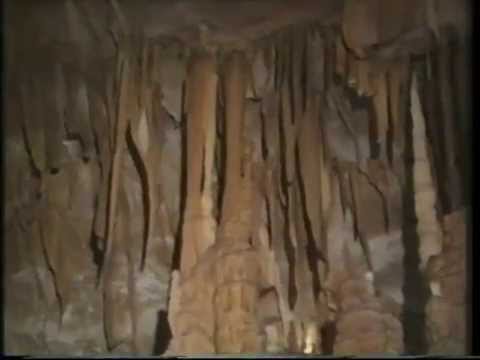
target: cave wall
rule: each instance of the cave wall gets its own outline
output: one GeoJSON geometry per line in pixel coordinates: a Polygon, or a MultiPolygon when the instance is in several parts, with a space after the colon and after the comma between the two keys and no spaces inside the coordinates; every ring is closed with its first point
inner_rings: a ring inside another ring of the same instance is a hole
{"type": "Polygon", "coordinates": [[[149,354],[279,352],[335,354],[400,353],[466,353],[465,210],[469,203],[467,142],[471,100],[467,82],[470,77],[467,29],[457,26],[457,17],[445,18],[443,2],[425,3],[421,10],[402,19],[372,1],[345,1],[336,22],[304,21],[288,25],[280,21],[274,32],[270,22],[256,37],[228,42],[209,26],[175,37],[172,33],[154,37],[139,28],[121,1],[104,8],[112,35],[108,35],[89,9],[68,0],[55,8],[68,30],[56,43],[47,41],[46,29],[29,39],[18,35],[18,18],[24,15],[26,26],[42,28],[42,17],[35,17],[27,1],[17,7],[10,1],[7,47],[5,142],[5,346],[9,354],[149,354]],[[352,19],[351,14],[359,5],[362,16],[352,19]]]}

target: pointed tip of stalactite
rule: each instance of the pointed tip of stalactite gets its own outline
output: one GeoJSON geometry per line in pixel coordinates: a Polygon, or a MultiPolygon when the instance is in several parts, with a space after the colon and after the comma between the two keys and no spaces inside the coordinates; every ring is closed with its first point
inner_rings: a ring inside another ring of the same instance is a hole
{"type": "Polygon", "coordinates": [[[98,290],[102,288],[103,286],[103,270],[100,270],[100,272],[97,278],[95,289],[98,290]]]}

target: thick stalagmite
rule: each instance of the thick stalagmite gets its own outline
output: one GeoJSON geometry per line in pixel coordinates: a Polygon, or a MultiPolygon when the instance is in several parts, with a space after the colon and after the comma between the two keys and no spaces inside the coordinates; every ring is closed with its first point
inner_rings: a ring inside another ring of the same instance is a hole
{"type": "Polygon", "coordinates": [[[215,56],[209,54],[200,54],[193,57],[188,73],[187,98],[186,108],[187,116],[187,138],[189,142],[187,146],[187,196],[182,235],[181,262],[180,267],[179,280],[172,283],[170,294],[170,319],[173,336],[173,342],[170,349],[176,353],[214,353],[213,330],[214,321],[212,303],[213,284],[204,282],[211,277],[210,266],[205,261],[212,260],[206,251],[215,242],[215,228],[211,210],[212,201],[211,197],[211,184],[213,135],[214,128],[211,123],[215,121],[216,107],[216,89],[217,81],[215,56]],[[205,180],[202,187],[202,175],[205,180]],[[199,259],[204,258],[204,263],[199,259]]]}
{"type": "Polygon", "coordinates": [[[465,212],[461,210],[445,216],[443,222],[445,231],[445,235],[441,254],[431,258],[427,267],[427,275],[431,282],[432,296],[429,301],[426,308],[429,345],[429,353],[442,353],[461,354],[466,352],[466,307],[466,274],[465,269],[466,243],[465,212]]]}
{"type": "Polygon", "coordinates": [[[255,249],[251,244],[253,218],[252,211],[254,188],[253,178],[255,169],[253,161],[253,148],[245,128],[245,105],[247,65],[243,53],[233,52],[226,61],[224,81],[226,105],[226,115],[225,119],[227,148],[226,169],[226,180],[222,208],[222,215],[218,233],[218,258],[215,265],[215,293],[213,298],[215,310],[215,342],[217,353],[252,353],[260,351],[256,310],[258,287],[257,281],[259,268],[255,249]]]}

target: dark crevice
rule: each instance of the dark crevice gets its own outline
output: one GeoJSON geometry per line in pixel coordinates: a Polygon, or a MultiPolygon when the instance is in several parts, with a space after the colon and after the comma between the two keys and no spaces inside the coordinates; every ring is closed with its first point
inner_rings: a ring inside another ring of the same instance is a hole
{"type": "Polygon", "coordinates": [[[268,234],[269,248],[272,248],[273,235],[272,226],[272,208],[271,210],[272,205],[268,196],[265,196],[265,202],[267,217],[267,230],[268,234]]]}
{"type": "MultiPolygon", "coordinates": [[[[222,209],[223,200],[225,195],[226,176],[225,172],[226,166],[226,155],[227,149],[226,140],[225,111],[226,111],[224,107],[218,106],[217,109],[217,139],[216,143],[217,163],[217,208],[222,209]]],[[[222,212],[218,210],[217,223],[221,223],[221,216],[222,212]]]]}
{"type": "MultiPolygon", "coordinates": [[[[438,74],[436,57],[439,56],[435,53],[430,53],[430,63],[432,76],[429,80],[426,76],[419,76],[419,93],[421,100],[422,109],[425,117],[426,136],[430,145],[427,149],[432,160],[431,165],[432,175],[436,184],[436,193],[439,200],[437,206],[442,213],[450,206],[448,193],[445,181],[440,181],[445,178],[445,153],[444,155],[445,142],[443,136],[443,124],[440,120],[441,112],[439,101],[438,86],[438,80],[436,74],[438,74]]],[[[420,75],[424,73],[420,71],[420,75]]]]}
{"type": "Polygon", "coordinates": [[[376,112],[374,111],[373,98],[367,107],[369,115],[369,128],[370,158],[375,159],[379,159],[381,152],[381,145],[378,141],[378,122],[376,112]]]}
{"type": "Polygon", "coordinates": [[[205,169],[205,156],[206,152],[205,143],[204,146],[202,148],[202,161],[201,174],[200,189],[200,193],[202,193],[204,192],[205,182],[205,176],[206,178],[205,169]]]}
{"type": "Polygon", "coordinates": [[[283,191],[287,203],[282,208],[284,214],[283,239],[285,252],[289,265],[288,303],[290,308],[293,308],[297,298],[297,291],[295,283],[295,249],[293,245],[290,236],[289,230],[292,225],[289,213],[289,209],[292,205],[288,195],[288,188],[294,184],[288,184],[288,171],[286,161],[286,153],[287,149],[286,144],[286,138],[287,134],[285,133],[284,122],[287,121],[284,117],[283,108],[280,106],[279,127],[280,162],[282,164],[281,169],[281,187],[280,191],[283,191]]]}
{"type": "Polygon", "coordinates": [[[293,225],[288,214],[288,207],[284,209],[285,213],[284,217],[285,221],[284,226],[284,247],[286,255],[289,265],[289,276],[288,297],[288,301],[290,309],[293,309],[296,302],[298,296],[295,282],[296,276],[296,268],[295,263],[296,259],[295,254],[295,249],[292,243],[289,232],[290,227],[293,225]]]}
{"type": "Polygon", "coordinates": [[[402,239],[404,250],[404,256],[403,260],[404,272],[403,288],[404,300],[402,315],[402,321],[404,337],[404,343],[405,353],[411,355],[425,354],[428,348],[426,336],[425,308],[429,296],[429,292],[419,267],[420,258],[419,253],[419,239],[416,230],[417,221],[415,211],[415,194],[413,174],[413,163],[414,159],[413,148],[412,119],[409,111],[406,117],[405,132],[405,149],[404,153],[405,169],[405,186],[403,190],[403,204],[402,239]]]}
{"type": "Polygon", "coordinates": [[[312,275],[312,287],[314,298],[317,299],[320,291],[320,277],[317,266],[317,262],[320,258],[325,261],[324,254],[321,254],[321,249],[317,249],[317,243],[320,243],[320,239],[315,239],[313,232],[312,226],[308,212],[306,202],[306,196],[304,181],[301,171],[300,164],[298,142],[295,147],[296,169],[298,182],[299,184],[298,189],[300,194],[301,210],[303,221],[307,235],[307,241],[306,252],[309,269],[312,275]]]}
{"type": "Polygon", "coordinates": [[[385,143],[387,154],[387,158],[390,166],[393,167],[394,155],[394,142],[395,138],[394,134],[398,131],[395,127],[393,120],[393,115],[392,102],[390,90],[389,85],[391,81],[389,71],[386,74],[386,79],[388,88],[387,95],[387,103],[388,125],[386,135],[386,145],[385,143]]]}
{"type": "MultiPolygon", "coordinates": [[[[92,259],[94,263],[97,268],[97,276],[99,275],[98,271],[101,269],[102,265],[103,257],[103,253],[100,247],[100,239],[96,236],[95,232],[95,228],[96,227],[92,226],[91,231],[89,243],[89,247],[91,251],[92,259]]],[[[100,210],[99,205],[99,199],[97,194],[94,201],[94,212],[96,218],[100,210]]]]}
{"type": "Polygon", "coordinates": [[[333,355],[334,349],[335,339],[337,334],[336,323],[332,321],[327,321],[320,330],[322,349],[322,354],[325,355],[333,355]]]}
{"type": "Polygon", "coordinates": [[[261,146],[262,158],[265,162],[269,156],[267,142],[266,128],[266,124],[265,126],[266,120],[263,111],[260,111],[260,120],[261,130],[260,128],[261,134],[261,146]]]}
{"type": "MultiPolygon", "coordinates": [[[[180,207],[179,211],[180,215],[176,231],[175,238],[171,269],[174,270],[178,270],[180,266],[181,249],[183,241],[181,228],[183,228],[186,204],[187,170],[188,163],[187,162],[187,126],[188,126],[186,114],[182,113],[182,123],[185,125],[180,127],[181,135],[181,154],[180,197],[180,207]]],[[[183,84],[182,99],[182,109],[185,102],[185,83],[183,84]]]]}
{"type": "Polygon", "coordinates": [[[155,337],[154,346],[153,350],[152,355],[162,355],[167,350],[169,343],[172,338],[172,335],[168,320],[168,314],[165,310],[160,310],[157,314],[157,323],[155,331],[155,337]]]}
{"type": "Polygon", "coordinates": [[[129,124],[126,135],[126,143],[128,151],[128,155],[130,155],[141,181],[142,189],[142,202],[144,210],[144,214],[143,218],[144,222],[143,233],[143,239],[141,261],[141,269],[143,270],[145,263],[147,254],[146,253],[147,249],[149,220],[149,212],[152,211],[148,193],[149,191],[149,186],[153,186],[153,184],[148,184],[148,179],[146,165],[141,158],[138,150],[136,146],[132,137],[130,124],[129,124]]]}

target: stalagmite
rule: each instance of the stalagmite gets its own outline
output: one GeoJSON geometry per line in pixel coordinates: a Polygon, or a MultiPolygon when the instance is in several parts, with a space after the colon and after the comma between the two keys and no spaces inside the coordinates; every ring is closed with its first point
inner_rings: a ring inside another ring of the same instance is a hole
{"type": "Polygon", "coordinates": [[[210,261],[215,262],[216,250],[213,246],[215,238],[211,208],[211,188],[211,175],[204,173],[213,171],[213,145],[215,129],[213,125],[216,113],[216,91],[217,79],[215,58],[210,54],[202,53],[193,56],[188,75],[186,110],[188,118],[187,123],[187,138],[189,142],[187,149],[188,172],[187,177],[187,194],[184,225],[182,230],[183,242],[181,252],[180,272],[171,285],[169,311],[169,322],[172,329],[173,338],[169,348],[177,354],[208,353],[215,352],[213,298],[214,284],[211,280],[215,273],[210,261]],[[204,178],[202,187],[202,173],[204,178]],[[200,93],[197,89],[203,89],[200,93]]]}
{"type": "Polygon", "coordinates": [[[105,270],[105,285],[104,301],[105,323],[105,330],[107,338],[107,342],[110,349],[117,353],[127,353],[132,350],[133,322],[131,307],[129,302],[130,290],[128,287],[128,250],[130,238],[127,224],[127,220],[129,215],[128,204],[124,190],[120,189],[118,218],[115,230],[116,234],[115,243],[112,244],[111,261],[109,268],[105,270]]]}
{"type": "Polygon", "coordinates": [[[61,320],[66,307],[70,301],[68,281],[68,270],[64,266],[70,264],[65,262],[65,256],[67,245],[65,241],[70,230],[68,224],[63,219],[61,214],[66,212],[69,207],[69,201],[71,188],[68,185],[68,174],[63,172],[58,176],[47,174],[44,177],[42,183],[43,191],[46,195],[45,211],[42,214],[42,239],[48,263],[55,277],[55,285],[57,293],[59,297],[60,315],[61,320]]]}
{"type": "MultiPolygon", "coordinates": [[[[306,347],[304,330],[311,322],[316,323],[317,317],[317,309],[315,301],[315,290],[313,272],[318,269],[310,269],[308,255],[307,251],[311,248],[308,244],[308,236],[305,221],[305,215],[303,211],[300,197],[299,184],[297,183],[294,200],[295,216],[293,220],[295,227],[295,231],[298,243],[295,260],[295,284],[298,293],[294,309],[295,319],[295,323],[299,325],[302,329],[302,333],[296,333],[298,343],[298,348],[303,350],[306,347]]],[[[311,343],[308,346],[316,346],[318,339],[310,339],[311,343]]]]}
{"type": "Polygon", "coordinates": [[[426,270],[426,275],[429,280],[432,294],[426,308],[427,321],[426,321],[429,343],[429,353],[439,353],[446,352],[460,355],[466,351],[466,336],[467,328],[465,319],[466,311],[465,307],[467,302],[466,291],[466,269],[464,260],[466,255],[466,236],[465,211],[461,209],[444,217],[443,223],[445,231],[442,253],[430,258],[426,270]]]}
{"type": "Polygon", "coordinates": [[[360,244],[364,253],[369,271],[373,271],[371,252],[369,245],[366,239],[367,236],[366,231],[368,227],[367,219],[376,218],[377,222],[384,223],[383,218],[378,215],[383,215],[382,206],[374,206],[373,210],[370,203],[368,213],[364,207],[365,202],[362,201],[361,195],[361,191],[367,187],[364,175],[360,173],[357,169],[350,171],[349,176],[354,216],[356,228],[356,232],[355,236],[360,244]]]}

